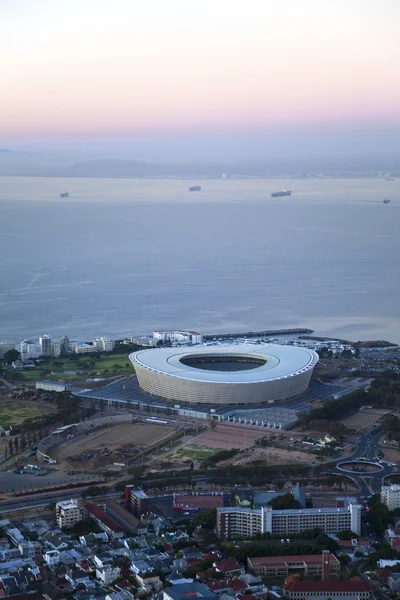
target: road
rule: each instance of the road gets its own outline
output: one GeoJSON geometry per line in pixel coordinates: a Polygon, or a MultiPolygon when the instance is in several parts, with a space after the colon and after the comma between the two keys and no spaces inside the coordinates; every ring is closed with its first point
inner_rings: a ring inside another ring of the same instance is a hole
{"type": "Polygon", "coordinates": [[[339,475],[347,475],[353,479],[359,488],[361,496],[369,496],[367,495],[380,493],[383,478],[395,474],[400,474],[397,466],[392,466],[384,460],[380,459],[377,455],[379,449],[380,441],[384,434],[380,431],[372,434],[370,430],[362,436],[358,442],[357,447],[353,454],[349,455],[346,459],[337,459],[332,463],[331,473],[339,475]],[[378,471],[363,475],[355,473],[344,472],[338,465],[342,463],[350,462],[364,457],[368,461],[380,464],[382,468],[378,471]],[[370,481],[369,487],[363,477],[368,477],[370,481]]]}

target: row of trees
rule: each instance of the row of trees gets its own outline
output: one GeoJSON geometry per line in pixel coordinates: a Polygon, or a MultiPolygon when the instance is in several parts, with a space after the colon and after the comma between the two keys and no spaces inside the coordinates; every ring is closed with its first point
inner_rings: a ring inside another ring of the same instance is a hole
{"type": "Polygon", "coordinates": [[[343,425],[337,422],[359,410],[362,406],[371,405],[375,407],[388,408],[400,408],[400,379],[396,379],[381,378],[373,381],[370,387],[369,391],[359,390],[350,393],[340,399],[328,401],[321,406],[313,409],[307,412],[303,412],[298,415],[298,425],[304,429],[310,429],[328,431],[333,434],[337,433],[344,434],[348,431],[343,425]]]}

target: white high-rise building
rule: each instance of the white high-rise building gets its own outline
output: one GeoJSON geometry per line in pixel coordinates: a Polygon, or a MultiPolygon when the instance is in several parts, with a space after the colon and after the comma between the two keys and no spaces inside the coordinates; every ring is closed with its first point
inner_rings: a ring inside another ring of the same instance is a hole
{"type": "Polygon", "coordinates": [[[40,355],[43,356],[52,356],[53,354],[53,348],[52,341],[48,335],[45,335],[39,338],[40,350],[40,355]]]}
{"type": "Polygon", "coordinates": [[[37,344],[30,340],[23,340],[20,344],[20,349],[21,359],[24,360],[35,358],[38,356],[37,344]]]}
{"type": "Polygon", "coordinates": [[[381,502],[387,506],[389,510],[393,510],[400,507],[400,485],[393,485],[389,486],[381,486],[381,502]]]}

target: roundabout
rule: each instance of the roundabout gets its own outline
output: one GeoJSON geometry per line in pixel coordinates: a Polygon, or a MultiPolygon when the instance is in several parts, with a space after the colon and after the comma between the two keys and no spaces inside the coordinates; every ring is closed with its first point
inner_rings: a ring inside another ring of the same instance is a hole
{"type": "Polygon", "coordinates": [[[344,473],[353,474],[365,475],[365,476],[383,471],[383,467],[378,463],[370,461],[366,461],[356,460],[350,461],[348,460],[337,464],[337,468],[344,473]]]}

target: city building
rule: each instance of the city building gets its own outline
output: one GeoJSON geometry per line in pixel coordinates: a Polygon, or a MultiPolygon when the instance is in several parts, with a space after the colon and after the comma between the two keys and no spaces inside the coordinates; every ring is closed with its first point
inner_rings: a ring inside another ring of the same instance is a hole
{"type": "Polygon", "coordinates": [[[115,346],[115,340],[103,337],[99,337],[101,338],[96,338],[95,342],[96,350],[102,352],[111,352],[114,350],[115,346]]]}
{"type": "Polygon", "coordinates": [[[46,564],[50,567],[54,566],[58,564],[60,560],[60,554],[58,550],[48,550],[44,553],[43,557],[46,564]]]}
{"type": "Polygon", "coordinates": [[[121,570],[119,567],[113,567],[110,565],[106,565],[108,566],[100,567],[96,568],[96,578],[104,585],[110,585],[113,581],[119,577],[121,570]]]}
{"type": "Polygon", "coordinates": [[[105,501],[104,504],[106,513],[108,514],[119,523],[120,523],[127,532],[133,533],[138,535],[142,535],[147,533],[148,529],[147,525],[121,505],[115,500],[110,499],[105,501]]]}
{"type": "Polygon", "coordinates": [[[389,510],[393,510],[400,507],[400,485],[393,485],[389,486],[381,486],[381,502],[387,506],[389,510]]]}
{"type": "Polygon", "coordinates": [[[84,511],[86,515],[91,517],[99,526],[102,530],[106,532],[112,539],[118,539],[123,537],[124,533],[124,528],[114,519],[110,516],[103,510],[94,503],[86,503],[83,507],[84,511]]]}
{"type": "Polygon", "coordinates": [[[201,344],[203,340],[202,334],[193,331],[175,330],[157,330],[153,332],[153,338],[158,342],[164,342],[197,344],[201,344]]]}
{"type": "Polygon", "coordinates": [[[351,504],[343,508],[301,509],[274,510],[270,507],[263,507],[259,509],[253,509],[241,507],[235,507],[217,508],[217,535],[222,538],[251,537],[260,533],[270,533],[280,535],[287,535],[318,527],[328,534],[333,534],[343,530],[352,530],[359,536],[361,532],[361,506],[357,504],[351,504]]]}
{"type": "Polygon", "coordinates": [[[61,501],[56,504],[56,518],[57,524],[60,529],[69,528],[81,520],[80,510],[78,505],[73,499],[68,501],[61,501]]]}
{"type": "Polygon", "coordinates": [[[2,359],[3,358],[5,353],[10,350],[14,350],[16,348],[15,344],[14,344],[7,342],[0,342],[0,359],[2,359]]]}
{"type": "Polygon", "coordinates": [[[51,338],[47,335],[45,335],[39,338],[40,352],[40,356],[52,356],[53,354],[53,347],[51,338]]]}
{"type": "Polygon", "coordinates": [[[143,490],[136,488],[132,485],[127,485],[125,489],[125,505],[128,510],[137,517],[147,513],[149,510],[149,498],[143,490]]]}
{"type": "MultiPolygon", "coordinates": [[[[298,395],[307,389],[314,368],[318,361],[318,354],[308,348],[269,344],[257,345],[241,344],[236,345],[208,347],[204,346],[183,350],[179,348],[162,348],[142,350],[131,353],[129,357],[134,366],[140,387],[145,391],[153,395],[173,401],[198,404],[227,405],[269,403],[298,395]]],[[[269,422],[264,424],[260,418],[257,424],[270,426],[269,422]]]]}
{"type": "Polygon", "coordinates": [[[22,360],[26,360],[30,359],[37,358],[39,354],[37,346],[37,344],[30,340],[23,340],[20,344],[20,352],[21,358],[22,360]]]}
{"type": "MultiPolygon", "coordinates": [[[[300,575],[305,577],[320,576],[322,575],[324,561],[328,559],[324,552],[323,554],[309,555],[281,556],[256,557],[247,559],[248,567],[251,572],[260,577],[287,577],[290,575],[300,575]]],[[[330,570],[331,574],[338,575],[340,571],[340,562],[333,554],[329,554],[330,570]]]]}
{"type": "Polygon", "coordinates": [[[92,353],[97,351],[96,345],[91,343],[72,342],[71,345],[71,349],[74,353],[79,354],[83,354],[92,353]]]}
{"type": "Polygon", "coordinates": [[[65,356],[69,351],[70,347],[70,342],[68,336],[62,336],[60,339],[59,345],[60,349],[60,354],[61,356],[65,356]]]}
{"type": "Polygon", "coordinates": [[[315,597],[315,600],[333,599],[338,600],[368,600],[371,596],[371,586],[358,576],[352,578],[348,581],[342,580],[300,580],[292,576],[286,578],[283,588],[283,593],[284,597],[290,600],[311,600],[315,597]]]}

